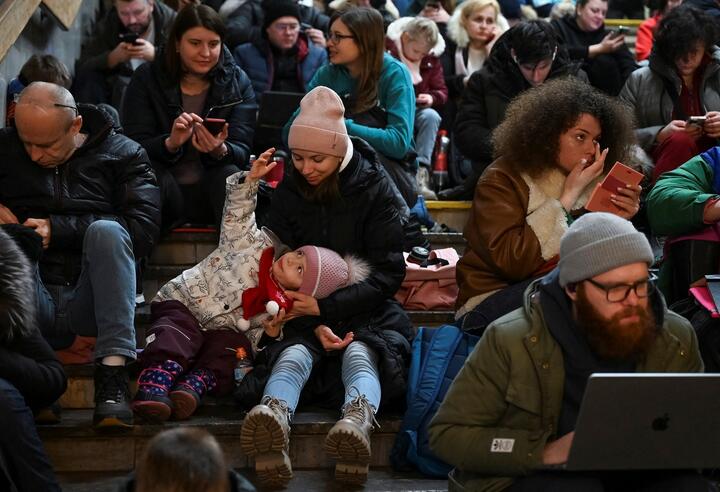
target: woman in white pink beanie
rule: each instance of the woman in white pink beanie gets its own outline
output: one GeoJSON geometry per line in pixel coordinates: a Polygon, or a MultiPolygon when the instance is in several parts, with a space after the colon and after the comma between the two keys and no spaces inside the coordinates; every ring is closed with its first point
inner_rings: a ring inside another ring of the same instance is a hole
{"type": "Polygon", "coordinates": [[[364,140],[347,137],[342,99],[330,89],[320,86],[309,92],[302,100],[299,113],[290,128],[288,140],[293,165],[275,192],[267,224],[291,249],[306,244],[315,244],[345,255],[356,255],[369,263],[369,272],[365,280],[335,292],[322,299],[295,292],[288,293],[294,300],[293,307],[284,319],[284,339],[266,348],[255,360],[256,369],[243,380],[236,393],[237,400],[246,408],[253,406],[243,424],[241,445],[245,454],[254,458],[258,477],[264,485],[285,486],[292,476],[289,449],[290,423],[302,393],[304,401],[341,408],[342,417],[327,435],[325,449],[331,459],[336,460],[336,479],[360,484],[366,481],[371,454],[370,439],[375,414],[382,402],[384,407],[404,401],[412,326],[404,311],[392,298],[405,276],[402,249],[403,232],[389,179],[381,168],[374,151],[364,140]],[[333,352],[341,352],[341,357],[326,357],[333,352]]]}

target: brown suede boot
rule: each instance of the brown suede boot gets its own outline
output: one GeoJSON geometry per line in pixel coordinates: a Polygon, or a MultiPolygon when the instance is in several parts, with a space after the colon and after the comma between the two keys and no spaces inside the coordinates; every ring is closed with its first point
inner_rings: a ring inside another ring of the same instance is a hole
{"type": "Polygon", "coordinates": [[[366,483],[371,455],[370,436],[374,427],[377,423],[374,418],[374,410],[364,395],[360,395],[344,406],[341,420],[337,421],[326,437],[324,448],[328,456],[336,460],[335,477],[339,481],[356,484],[366,483]]]}
{"type": "Polygon", "coordinates": [[[243,423],[241,433],[241,448],[246,455],[254,458],[256,472],[259,480],[264,486],[275,487],[285,487],[293,476],[289,454],[290,416],[286,402],[273,398],[265,398],[261,404],[255,406],[246,416],[243,423]]]}

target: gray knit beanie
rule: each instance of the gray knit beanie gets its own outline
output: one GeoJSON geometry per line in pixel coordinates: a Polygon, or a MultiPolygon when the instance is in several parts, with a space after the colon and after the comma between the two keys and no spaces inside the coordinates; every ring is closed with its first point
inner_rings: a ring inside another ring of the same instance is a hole
{"type": "Polygon", "coordinates": [[[559,282],[561,287],[584,280],[624,265],[640,262],[652,264],[654,257],[647,238],[635,229],[630,221],[610,213],[598,212],[584,214],[572,224],[563,236],[560,243],[559,282]]]}

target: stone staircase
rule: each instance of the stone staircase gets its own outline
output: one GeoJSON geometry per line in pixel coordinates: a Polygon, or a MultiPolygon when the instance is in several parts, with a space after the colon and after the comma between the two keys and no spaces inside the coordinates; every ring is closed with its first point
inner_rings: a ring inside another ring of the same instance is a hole
{"type": "MultiPolygon", "coordinates": [[[[69,387],[59,402],[63,408],[61,423],[39,426],[39,432],[50,458],[64,485],[64,490],[114,490],[111,484],[134,467],[148,441],[161,430],[173,426],[199,426],[207,429],[217,437],[233,467],[245,470],[251,469],[252,464],[239,448],[242,413],[230,399],[209,399],[192,419],[182,422],[168,422],[164,426],[137,422],[131,431],[110,433],[94,429],[91,425],[94,389],[91,365],[66,365],[69,387]],[[82,488],[94,479],[96,488],[82,488]]],[[[147,266],[143,283],[145,296],[149,301],[161,285],[208,255],[217,245],[217,232],[210,230],[177,230],[166,237],[156,248],[147,266]]],[[[337,412],[318,409],[302,409],[293,422],[290,454],[294,467],[305,472],[307,480],[328,484],[330,476],[328,470],[333,464],[327,460],[322,450],[322,444],[327,432],[338,417],[337,412]]],[[[380,427],[373,435],[373,470],[365,490],[446,490],[446,481],[426,479],[415,474],[398,474],[389,470],[389,453],[401,422],[401,415],[380,415],[380,427]],[[399,480],[406,485],[400,488],[389,485],[399,480]]],[[[428,207],[435,220],[462,231],[469,207],[467,202],[429,202],[428,207]]],[[[415,326],[435,326],[452,321],[454,313],[446,311],[410,311],[409,315],[415,326]]],[[[433,248],[453,247],[462,255],[465,243],[460,232],[426,234],[433,248]]],[[[144,332],[149,322],[149,306],[142,306],[136,311],[136,330],[139,349],[144,343],[144,332]]],[[[319,486],[308,490],[329,489],[319,486]]]]}

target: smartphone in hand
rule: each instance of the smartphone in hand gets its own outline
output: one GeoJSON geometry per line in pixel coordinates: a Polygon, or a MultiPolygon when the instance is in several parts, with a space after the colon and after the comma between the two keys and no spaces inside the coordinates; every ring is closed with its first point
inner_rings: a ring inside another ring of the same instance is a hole
{"type": "Polygon", "coordinates": [[[686,125],[696,125],[702,127],[707,119],[707,116],[690,116],[686,121],[686,125]]]}
{"type": "Polygon", "coordinates": [[[614,38],[619,37],[617,36],[627,35],[629,31],[627,27],[623,26],[618,26],[617,28],[612,30],[611,33],[611,37],[614,38]]]}
{"type": "Polygon", "coordinates": [[[123,42],[130,43],[135,45],[139,45],[138,39],[140,38],[139,34],[131,32],[125,32],[127,33],[123,33],[119,34],[119,39],[123,42]]]}
{"type": "Polygon", "coordinates": [[[611,196],[617,194],[619,188],[626,188],[627,184],[635,186],[639,185],[643,178],[643,174],[617,161],[609,172],[605,177],[600,185],[596,187],[585,207],[588,211],[595,212],[603,212],[618,213],[622,210],[611,201],[611,196]]]}
{"type": "Polygon", "coordinates": [[[203,126],[205,126],[212,135],[217,135],[222,132],[225,125],[226,121],[225,119],[215,118],[205,118],[203,121],[203,126]]]}

